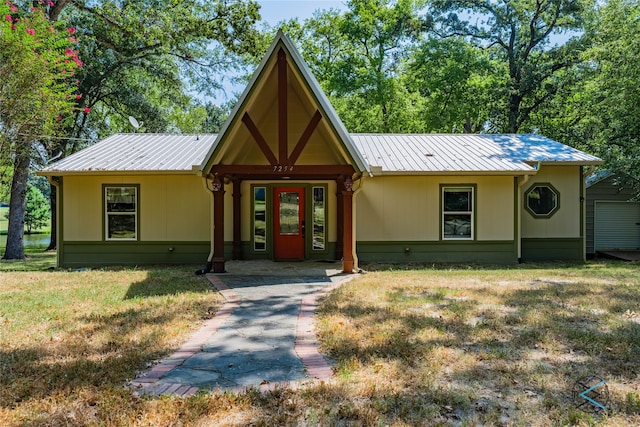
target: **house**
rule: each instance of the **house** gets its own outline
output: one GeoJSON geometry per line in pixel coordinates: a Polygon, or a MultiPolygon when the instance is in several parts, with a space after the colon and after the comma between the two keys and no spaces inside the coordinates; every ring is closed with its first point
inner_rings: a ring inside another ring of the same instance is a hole
{"type": "Polygon", "coordinates": [[[586,181],[586,232],[587,256],[591,257],[599,252],[617,250],[640,250],[640,203],[635,198],[636,194],[634,190],[635,179],[623,173],[616,173],[610,170],[601,170],[588,177],[586,181]]]}
{"type": "Polygon", "coordinates": [[[349,134],[292,42],[280,31],[218,135],[117,134],[56,163],[39,172],[58,187],[59,266],[74,267],[93,265],[202,262],[215,272],[223,272],[227,259],[312,260],[341,259],[344,272],[351,272],[360,261],[516,263],[521,260],[581,260],[585,259],[584,181],[592,166],[602,164],[600,159],[539,135],[349,134]]]}

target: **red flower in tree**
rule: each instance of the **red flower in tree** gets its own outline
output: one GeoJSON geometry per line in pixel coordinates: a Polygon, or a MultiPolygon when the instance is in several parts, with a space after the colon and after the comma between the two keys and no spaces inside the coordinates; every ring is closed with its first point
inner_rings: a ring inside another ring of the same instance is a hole
{"type": "Polygon", "coordinates": [[[82,110],[86,113],[89,113],[91,109],[88,107],[86,107],[82,110]]]}

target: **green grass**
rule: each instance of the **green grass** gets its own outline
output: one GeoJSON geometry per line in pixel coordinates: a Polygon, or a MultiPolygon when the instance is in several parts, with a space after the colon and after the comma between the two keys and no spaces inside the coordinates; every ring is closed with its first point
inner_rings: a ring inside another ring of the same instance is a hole
{"type": "Polygon", "coordinates": [[[584,265],[526,265],[509,268],[455,266],[402,269],[367,266],[368,271],[327,296],[321,303],[317,325],[322,351],[334,361],[336,374],[331,381],[297,390],[280,390],[262,395],[252,390],[243,394],[198,394],[189,398],[138,398],[125,385],[135,374],[178,347],[199,324],[210,306],[217,307],[222,301],[202,277],[194,276],[190,267],[82,271],[42,270],[44,258],[32,257],[20,271],[8,271],[0,265],[0,425],[134,426],[163,425],[373,425],[535,425],[640,425],[640,390],[637,383],[640,370],[640,269],[635,263],[591,262],[584,265]],[[594,374],[606,379],[610,394],[608,415],[592,415],[575,408],[571,390],[577,379],[594,374]]]}
{"type": "Polygon", "coordinates": [[[9,212],[9,208],[5,207],[0,207],[0,233],[6,233],[6,232],[8,228],[8,220],[5,215],[9,212]]]}

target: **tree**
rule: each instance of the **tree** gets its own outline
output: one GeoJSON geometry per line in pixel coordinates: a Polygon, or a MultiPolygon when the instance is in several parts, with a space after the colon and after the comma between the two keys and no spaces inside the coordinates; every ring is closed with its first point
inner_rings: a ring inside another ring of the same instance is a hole
{"type": "Polygon", "coordinates": [[[493,52],[495,56],[506,64],[507,78],[505,86],[498,89],[501,96],[501,109],[507,113],[492,118],[492,128],[497,131],[516,133],[527,123],[531,115],[553,96],[563,83],[557,76],[560,72],[576,64],[584,47],[585,39],[579,35],[570,38],[566,43],[552,45],[552,37],[562,35],[572,31],[580,33],[584,22],[583,16],[589,4],[580,0],[439,0],[434,3],[441,14],[442,37],[461,36],[473,41],[478,47],[493,52]],[[459,13],[470,15],[475,19],[474,23],[459,20],[459,13]]]}
{"type": "MultiPolygon", "coordinates": [[[[115,132],[132,131],[127,117],[132,116],[143,122],[146,132],[191,132],[205,125],[206,119],[201,108],[196,105],[190,93],[212,96],[221,88],[222,77],[228,69],[240,68],[244,58],[255,56],[258,33],[255,29],[259,7],[254,0],[217,0],[206,2],[195,0],[178,0],[167,2],[100,0],[91,2],[60,0],[50,0],[46,10],[51,20],[66,19],[76,28],[80,39],[80,55],[86,62],[78,75],[80,96],[76,101],[76,107],[64,132],[70,139],[60,140],[50,147],[49,156],[68,155],[101,138],[115,132]],[[183,111],[191,111],[195,115],[187,117],[183,111]]],[[[49,249],[54,249],[57,231],[55,217],[52,221],[52,240],[49,249]]],[[[52,211],[55,216],[56,190],[54,186],[51,197],[52,211]]]]}
{"type": "Polygon", "coordinates": [[[62,25],[51,25],[41,8],[22,9],[9,2],[0,5],[0,39],[0,118],[0,166],[11,169],[11,183],[8,234],[4,259],[24,259],[23,236],[27,183],[32,154],[45,149],[40,135],[55,133],[63,123],[62,116],[73,107],[71,99],[75,89],[74,73],[81,64],[73,48],[76,41],[62,25]]]}
{"type": "Polygon", "coordinates": [[[404,92],[404,88],[400,81],[400,74],[411,45],[429,24],[417,15],[425,2],[413,0],[352,0],[347,2],[349,9],[344,14],[334,11],[328,11],[317,15],[305,22],[305,40],[302,44],[306,59],[320,80],[324,90],[328,93],[338,113],[352,132],[362,130],[384,132],[407,130],[407,122],[411,122],[410,114],[416,111],[411,105],[412,95],[404,92]]]}
{"type": "Polygon", "coordinates": [[[636,0],[610,0],[599,9],[598,19],[591,30],[595,45],[586,54],[584,58],[586,64],[594,67],[593,77],[586,85],[582,96],[590,101],[586,103],[590,119],[581,121],[582,127],[596,128],[595,145],[596,152],[606,160],[609,166],[623,171],[636,177],[640,176],[640,64],[637,59],[640,48],[640,2],[636,0]]]}
{"type": "Polygon", "coordinates": [[[27,229],[25,233],[30,234],[35,230],[46,226],[51,218],[48,200],[39,189],[32,185],[29,185],[26,196],[25,223],[27,229]]]}
{"type": "Polygon", "coordinates": [[[505,85],[501,63],[491,58],[488,52],[473,45],[458,36],[444,39],[430,38],[419,45],[411,56],[408,66],[406,84],[409,89],[418,91],[423,99],[421,115],[425,132],[457,132],[476,133],[486,130],[485,125],[497,114],[493,106],[498,103],[495,88],[505,85]]]}

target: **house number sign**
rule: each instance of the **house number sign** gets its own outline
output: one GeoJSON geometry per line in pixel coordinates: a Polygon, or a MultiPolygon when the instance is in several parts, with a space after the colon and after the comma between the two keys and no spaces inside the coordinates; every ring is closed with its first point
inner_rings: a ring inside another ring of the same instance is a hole
{"type": "Polygon", "coordinates": [[[294,168],[294,166],[292,165],[274,165],[273,168],[273,172],[280,173],[286,173],[293,172],[294,168]]]}

